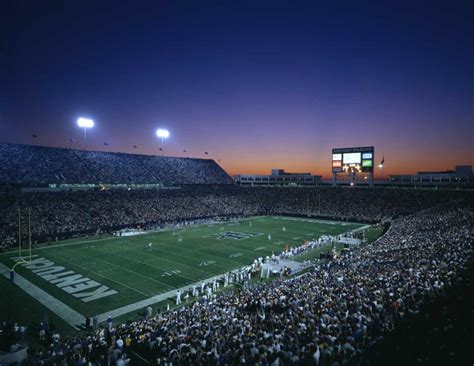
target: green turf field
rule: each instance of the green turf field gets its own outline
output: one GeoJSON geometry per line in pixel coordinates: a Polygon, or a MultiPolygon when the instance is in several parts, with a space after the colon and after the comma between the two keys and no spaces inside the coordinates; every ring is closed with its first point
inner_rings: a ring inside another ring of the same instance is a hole
{"type": "MultiPolygon", "coordinates": [[[[34,264],[29,269],[21,264],[16,267],[17,272],[29,281],[80,314],[86,316],[100,314],[185,286],[204,280],[251,263],[255,258],[284,250],[285,246],[298,246],[311,239],[326,234],[335,235],[359,228],[361,224],[332,222],[298,218],[265,216],[208,225],[190,226],[174,231],[164,231],[128,237],[103,237],[94,239],[70,240],[32,250],[34,264]],[[94,300],[83,294],[98,288],[104,285],[112,294],[94,300]],[[69,273],[61,278],[70,276],[69,283],[65,283],[53,273],[45,276],[49,268],[59,267],[69,273]],[[43,270],[42,263],[51,266],[43,270]],[[150,249],[148,243],[153,243],[150,249]]],[[[0,254],[0,262],[10,268],[14,263],[15,252],[0,254]]],[[[8,279],[1,276],[0,284],[8,279]]]]}

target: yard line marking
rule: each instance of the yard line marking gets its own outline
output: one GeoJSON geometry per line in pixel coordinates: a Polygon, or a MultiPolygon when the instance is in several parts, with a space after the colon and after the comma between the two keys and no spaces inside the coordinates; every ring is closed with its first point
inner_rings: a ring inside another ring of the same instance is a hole
{"type": "MultiPolygon", "coordinates": [[[[126,271],[128,271],[137,275],[148,279],[154,282],[159,283],[166,286],[166,287],[173,288],[173,287],[167,284],[160,281],[154,279],[145,275],[144,275],[132,270],[124,268],[125,267],[106,261],[101,259],[94,256],[91,256],[91,258],[93,258],[96,260],[100,261],[109,265],[117,267],[126,271]]],[[[148,296],[150,295],[145,295],[148,296]]]]}
{"type": "MultiPolygon", "coordinates": [[[[193,249],[185,250],[181,253],[177,253],[176,256],[178,256],[189,259],[196,260],[196,258],[184,255],[184,253],[199,253],[201,254],[210,255],[228,262],[232,262],[240,265],[244,264],[238,261],[231,260],[227,258],[228,252],[221,250],[222,247],[220,241],[197,249],[193,249]],[[223,254],[226,257],[221,257],[211,254],[202,252],[207,249],[212,249],[212,250],[223,254]],[[217,246],[217,249],[213,248],[217,246]]],[[[239,249],[252,254],[253,257],[253,249],[248,249],[244,247],[240,246],[239,249]]],[[[175,247],[174,245],[168,244],[161,242],[160,245],[174,249],[175,247]]]]}
{"type": "MultiPolygon", "coordinates": [[[[184,253],[198,253],[213,256],[228,262],[233,262],[239,264],[237,265],[242,265],[242,263],[237,261],[233,261],[228,259],[226,259],[227,253],[222,251],[223,250],[215,250],[225,255],[225,257],[221,257],[206,253],[203,253],[202,250],[206,249],[210,249],[214,247],[219,247],[221,243],[213,243],[198,249],[193,249],[185,250],[181,253],[176,253],[176,257],[177,256],[195,261],[197,259],[194,257],[192,257],[184,255],[184,253]]],[[[169,244],[161,242],[160,241],[159,245],[165,247],[171,247],[169,248],[174,249],[176,248],[173,244],[169,244]]],[[[241,248],[242,250],[250,252],[250,250],[248,249],[241,248]]],[[[182,262],[177,262],[167,259],[167,260],[172,262],[175,263],[180,263],[182,262]]],[[[189,267],[195,270],[197,269],[193,267],[189,267]]],[[[221,266],[218,267],[221,267],[225,269],[225,268],[221,266]]],[[[211,274],[213,273],[209,273],[207,274],[211,274]]]]}
{"type": "MultiPolygon", "coordinates": [[[[165,272],[164,270],[157,267],[151,265],[145,262],[127,257],[122,256],[118,254],[114,253],[113,255],[114,255],[121,258],[126,259],[130,261],[131,262],[123,266],[118,266],[123,268],[127,267],[133,262],[144,264],[144,265],[152,268],[161,272],[165,272]]],[[[176,275],[176,276],[192,282],[194,280],[181,275],[176,275]]],[[[169,261],[172,262],[174,264],[176,264],[176,262],[169,261]]],[[[195,268],[191,267],[193,270],[195,270],[195,268]]],[[[146,277],[151,279],[151,278],[146,276],[146,277]]],[[[167,259],[162,258],[165,260],[167,259]]],[[[99,251],[101,250],[99,249],[98,249],[99,251]]]]}
{"type": "MultiPolygon", "coordinates": [[[[142,261],[134,259],[132,260],[139,263],[142,263],[152,268],[157,269],[161,271],[163,271],[163,269],[148,264],[145,262],[153,261],[157,260],[157,259],[169,262],[173,264],[173,265],[177,265],[187,267],[195,271],[197,270],[207,274],[208,275],[212,275],[212,273],[197,268],[192,266],[187,265],[183,263],[174,261],[166,258],[162,258],[158,256],[159,255],[153,253],[153,251],[151,251],[147,253],[153,257],[153,258],[142,261]]],[[[115,255],[125,259],[129,259],[129,257],[125,257],[117,254],[113,254],[115,255]]],[[[179,276],[188,280],[193,281],[193,280],[183,276],[179,276]]],[[[122,250],[123,251],[130,251],[130,247],[122,250]]],[[[118,251],[113,252],[116,253],[120,251],[118,251]]],[[[187,258],[189,257],[185,257],[183,258],[187,258]]],[[[188,259],[192,259],[194,258],[190,258],[188,259]]]]}
{"type": "MultiPolygon", "coordinates": [[[[73,265],[86,271],[88,271],[96,275],[107,279],[118,284],[123,286],[146,297],[151,296],[137,289],[135,289],[131,287],[116,280],[112,279],[97,272],[89,269],[85,267],[79,265],[75,263],[71,260],[63,259],[64,261],[68,262],[73,265]]],[[[105,269],[104,268],[103,272],[107,272],[109,270],[105,269]]],[[[93,258],[96,259],[98,258],[93,258]]]]}

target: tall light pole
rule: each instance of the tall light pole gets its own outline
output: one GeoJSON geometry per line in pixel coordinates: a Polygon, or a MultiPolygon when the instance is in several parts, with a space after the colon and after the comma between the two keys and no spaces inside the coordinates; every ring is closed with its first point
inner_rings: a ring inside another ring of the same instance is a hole
{"type": "Polygon", "coordinates": [[[379,164],[378,166],[380,170],[380,180],[382,180],[383,168],[383,164],[379,164]]]}
{"type": "Polygon", "coordinates": [[[170,135],[169,131],[165,129],[160,129],[162,128],[158,129],[157,128],[156,133],[157,137],[161,139],[161,146],[162,156],[164,156],[164,140],[168,138],[170,135]]]}
{"type": "Polygon", "coordinates": [[[90,128],[94,127],[94,121],[91,119],[81,117],[77,119],[77,122],[78,126],[84,129],[84,134],[83,145],[84,151],[86,148],[86,133],[88,128],[90,128]]]}

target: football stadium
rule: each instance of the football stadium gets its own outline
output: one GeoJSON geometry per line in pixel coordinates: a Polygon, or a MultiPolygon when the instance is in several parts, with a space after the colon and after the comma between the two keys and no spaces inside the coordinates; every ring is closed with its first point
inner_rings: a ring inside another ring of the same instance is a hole
{"type": "MultiPolygon", "coordinates": [[[[215,353],[203,351],[203,339],[211,344],[221,331],[229,335],[237,331],[241,341],[221,339],[230,364],[243,341],[250,358],[254,345],[296,336],[310,345],[306,353],[287,342],[285,348],[310,362],[315,352],[331,364],[339,356],[351,362],[368,362],[378,347],[385,347],[380,337],[387,332],[396,333],[405,318],[416,318],[423,307],[455,288],[463,273],[471,269],[473,192],[466,186],[423,187],[369,186],[364,178],[358,184],[335,184],[332,180],[314,186],[290,185],[240,186],[213,160],[102,152],[12,144],[0,144],[0,175],[3,185],[1,212],[2,251],[0,261],[3,300],[1,307],[7,323],[19,329],[4,328],[4,336],[12,332],[30,339],[30,352],[33,362],[54,363],[56,359],[73,360],[75,355],[100,364],[109,337],[126,343],[126,358],[134,364],[154,364],[161,361],[194,364],[198,355],[190,349],[201,350],[202,364],[216,363],[215,353]],[[321,344],[346,337],[343,350],[333,354],[312,342],[315,335],[321,344]],[[170,354],[166,350],[182,342],[188,345],[180,351],[170,354]],[[344,326],[353,330],[345,336],[340,333],[344,326]],[[45,338],[54,340],[44,351],[45,338]],[[180,338],[186,328],[189,339],[180,338]]],[[[286,356],[270,352],[272,358],[285,360],[286,356]]]]}
{"type": "Polygon", "coordinates": [[[474,12],[470,1],[433,2],[264,0],[254,1],[53,1],[0,1],[0,365],[33,366],[332,366],[473,365],[474,313],[474,160],[473,59],[474,12]]]}

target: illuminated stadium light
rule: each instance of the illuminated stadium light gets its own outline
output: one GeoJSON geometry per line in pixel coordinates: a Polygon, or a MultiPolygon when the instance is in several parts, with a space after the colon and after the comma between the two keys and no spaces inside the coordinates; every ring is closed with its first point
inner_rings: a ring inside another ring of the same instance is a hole
{"type": "Polygon", "coordinates": [[[159,128],[159,129],[156,130],[156,133],[157,137],[161,139],[161,146],[160,151],[162,152],[162,156],[164,156],[164,140],[168,138],[170,135],[169,131],[168,130],[159,128]]]}
{"type": "Polygon", "coordinates": [[[169,131],[165,129],[157,129],[156,133],[157,137],[161,138],[162,139],[168,138],[170,135],[169,131]]]}
{"type": "Polygon", "coordinates": [[[84,134],[83,143],[84,151],[86,148],[86,141],[87,129],[90,128],[94,127],[95,122],[91,119],[81,117],[77,119],[77,122],[78,126],[84,129],[84,134]]]}
{"type": "Polygon", "coordinates": [[[381,170],[383,168],[383,164],[379,164],[378,166],[381,170]]]}
{"type": "Polygon", "coordinates": [[[84,128],[90,128],[94,127],[94,121],[91,119],[79,117],[77,121],[78,126],[84,128]]]}

